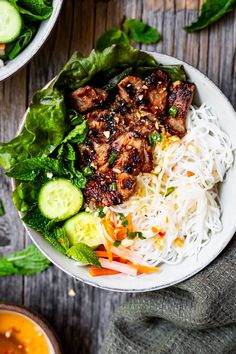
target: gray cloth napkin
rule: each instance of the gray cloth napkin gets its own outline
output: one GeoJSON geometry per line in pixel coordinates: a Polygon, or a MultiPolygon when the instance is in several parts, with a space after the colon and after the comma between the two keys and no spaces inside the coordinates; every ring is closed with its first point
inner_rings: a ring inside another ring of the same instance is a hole
{"type": "Polygon", "coordinates": [[[188,280],[175,286],[158,291],[140,294],[132,298],[126,304],[119,308],[112,320],[105,340],[104,353],[109,354],[180,354],[217,354],[232,353],[236,354],[236,240],[234,236],[234,239],[221,255],[217,259],[201,272],[188,280]]]}

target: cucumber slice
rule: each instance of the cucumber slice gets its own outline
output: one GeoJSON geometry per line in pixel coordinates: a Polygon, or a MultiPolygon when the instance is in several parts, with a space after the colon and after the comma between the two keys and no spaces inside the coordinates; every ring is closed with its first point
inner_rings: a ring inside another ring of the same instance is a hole
{"type": "Polygon", "coordinates": [[[73,245],[82,242],[95,249],[101,243],[99,223],[99,219],[90,213],[86,212],[81,212],[65,222],[64,227],[70,242],[73,245]]]}
{"type": "Polygon", "coordinates": [[[22,25],[22,19],[20,14],[17,10],[12,4],[5,0],[0,0],[0,43],[4,43],[5,44],[11,42],[18,37],[21,31],[22,25]]]}
{"type": "Polygon", "coordinates": [[[83,203],[83,195],[80,189],[76,187],[68,180],[62,178],[58,178],[48,182],[42,187],[39,193],[38,204],[39,208],[41,212],[46,218],[51,219],[56,219],[62,221],[67,219],[76,214],[80,209],[83,203]]]}

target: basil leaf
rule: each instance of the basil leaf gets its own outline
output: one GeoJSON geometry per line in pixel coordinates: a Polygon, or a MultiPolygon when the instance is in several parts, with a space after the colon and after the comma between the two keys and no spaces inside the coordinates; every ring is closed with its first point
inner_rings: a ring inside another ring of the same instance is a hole
{"type": "Polygon", "coordinates": [[[229,12],[232,11],[236,3],[236,0],[206,0],[201,9],[200,15],[196,21],[196,22],[184,27],[184,29],[188,32],[192,32],[200,30],[205,28],[217,21],[224,15],[229,12]]]}
{"type": "Polygon", "coordinates": [[[0,258],[0,276],[11,275],[11,274],[30,275],[46,270],[50,264],[50,261],[39,251],[35,245],[32,245],[22,250],[17,252],[16,252],[4,258],[0,258]]]}
{"type": "Polygon", "coordinates": [[[129,40],[126,34],[118,28],[112,28],[106,31],[97,39],[95,48],[100,51],[104,50],[106,48],[114,44],[117,45],[129,45],[129,40]]]}
{"type": "Polygon", "coordinates": [[[83,243],[79,243],[74,245],[67,251],[67,256],[72,258],[84,264],[90,264],[95,266],[99,268],[101,268],[101,265],[98,259],[98,257],[96,253],[87,245],[83,243]]]}
{"type": "Polygon", "coordinates": [[[4,215],[5,215],[5,211],[4,208],[3,203],[0,199],[0,217],[4,215]]]}
{"type": "Polygon", "coordinates": [[[133,40],[138,43],[151,44],[157,43],[160,40],[161,36],[159,32],[153,27],[149,26],[149,25],[144,23],[138,19],[128,19],[124,22],[123,27],[125,32],[130,39],[133,40]]]}

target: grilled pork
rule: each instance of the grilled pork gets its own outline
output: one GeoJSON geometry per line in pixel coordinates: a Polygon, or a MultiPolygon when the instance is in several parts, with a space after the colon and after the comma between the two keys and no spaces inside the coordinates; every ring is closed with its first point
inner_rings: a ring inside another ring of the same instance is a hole
{"type": "Polygon", "coordinates": [[[183,137],[186,132],[185,122],[188,109],[193,97],[194,89],[194,84],[179,81],[172,83],[167,74],[159,69],[149,75],[144,79],[136,76],[127,76],[118,83],[115,99],[109,99],[108,93],[104,90],[88,86],[78,89],[71,93],[70,98],[72,107],[85,115],[88,122],[89,132],[85,144],[78,146],[78,165],[93,167],[94,175],[88,180],[85,193],[87,203],[91,202],[96,205],[112,205],[119,204],[128,199],[134,191],[136,183],[136,176],[141,173],[150,173],[153,169],[153,160],[151,148],[148,138],[153,131],[160,131],[164,127],[171,134],[183,137]],[[175,115],[169,113],[173,105],[175,109],[175,115]]]}

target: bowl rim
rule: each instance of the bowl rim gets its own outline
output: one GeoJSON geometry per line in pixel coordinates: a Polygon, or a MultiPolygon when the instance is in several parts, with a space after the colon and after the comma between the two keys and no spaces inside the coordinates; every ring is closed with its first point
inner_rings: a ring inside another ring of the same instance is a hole
{"type": "MultiPolygon", "coordinates": [[[[31,233],[31,229],[21,220],[26,231],[30,238],[34,243],[47,258],[57,267],[62,271],[70,276],[75,279],[92,286],[101,289],[115,292],[134,293],[140,293],[158,290],[166,288],[173,285],[178,284],[190,278],[201,271],[217,258],[225,248],[230,241],[233,237],[236,230],[236,224],[232,227],[230,233],[232,236],[226,239],[221,245],[220,249],[215,253],[199,266],[192,272],[175,281],[170,281],[169,283],[165,283],[165,285],[156,285],[152,287],[145,287],[142,289],[137,289],[133,288],[129,289],[119,289],[94,283],[93,281],[85,280],[83,278],[73,274],[69,271],[65,269],[47,253],[49,251],[41,247],[37,242],[34,237],[31,233]]],[[[142,50],[151,55],[160,56],[160,62],[165,58],[169,59],[173,59],[179,64],[189,68],[204,79],[211,86],[213,90],[218,92],[218,94],[222,96],[227,103],[236,120],[236,112],[234,108],[229,100],[223,93],[217,85],[204,74],[199,70],[190,64],[184,61],[172,56],[153,51],[148,51],[142,50]]],[[[22,131],[26,118],[27,113],[30,107],[28,107],[20,122],[19,127],[17,131],[16,136],[22,131]]],[[[16,182],[14,178],[12,178],[12,189],[14,190],[16,186],[16,182]]],[[[47,83],[43,88],[47,88],[53,80],[54,81],[56,77],[55,77],[47,83]]],[[[23,214],[24,213],[18,212],[22,218],[23,214]]]]}
{"type": "Polygon", "coordinates": [[[40,315],[33,311],[27,309],[25,306],[12,304],[10,303],[0,303],[0,313],[3,312],[9,312],[19,314],[29,319],[38,325],[43,331],[45,335],[51,344],[54,351],[54,354],[63,354],[61,345],[57,336],[57,335],[54,330],[44,318],[40,315]]]}
{"type": "MultiPolygon", "coordinates": [[[[37,53],[46,41],[50,35],[55,25],[60,13],[63,2],[63,0],[53,0],[57,3],[55,5],[53,2],[53,12],[51,16],[51,17],[46,20],[42,21],[33,39],[16,58],[12,59],[16,61],[13,66],[1,74],[1,67],[0,70],[0,83],[3,82],[12,76],[24,67],[37,53]],[[44,22],[47,27],[41,36],[37,41],[36,37],[37,33],[39,29],[44,22]],[[24,52],[25,56],[22,60],[22,58],[20,58],[21,60],[18,64],[17,58],[23,54],[24,52]],[[31,48],[29,49],[30,44],[32,46],[32,50],[31,48]]],[[[2,68],[6,67],[7,69],[7,66],[3,66],[2,68]]]]}

